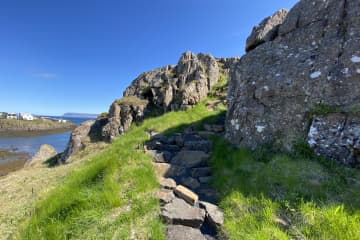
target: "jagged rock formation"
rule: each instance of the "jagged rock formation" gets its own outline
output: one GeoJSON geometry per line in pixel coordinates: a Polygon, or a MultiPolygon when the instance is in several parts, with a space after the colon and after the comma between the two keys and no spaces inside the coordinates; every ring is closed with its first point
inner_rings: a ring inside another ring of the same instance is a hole
{"type": "Polygon", "coordinates": [[[102,129],[102,136],[107,140],[112,141],[118,136],[123,134],[128,131],[130,127],[133,122],[138,123],[142,121],[144,117],[144,112],[148,104],[147,100],[140,99],[136,97],[124,97],[124,98],[114,101],[110,108],[109,113],[108,121],[106,125],[102,129]]]}
{"type": "Polygon", "coordinates": [[[124,97],[135,96],[141,99],[147,99],[151,105],[165,110],[163,111],[182,109],[186,109],[196,104],[206,97],[210,90],[217,82],[220,76],[220,68],[217,60],[209,54],[200,54],[196,55],[189,51],[182,55],[177,65],[171,65],[143,73],[131,83],[124,93],[124,97]]]}
{"type": "MultiPolygon", "coordinates": [[[[360,102],[360,5],[358,0],[301,0],[286,16],[285,12],[276,14],[272,17],[266,20],[257,28],[249,39],[247,48],[248,52],[234,67],[231,72],[228,96],[229,106],[226,128],[226,136],[232,143],[253,148],[265,143],[277,143],[290,150],[294,141],[307,136],[314,117],[313,110],[317,105],[321,104],[339,108],[348,108],[360,102]],[[274,25],[274,30],[269,28],[274,25]]],[[[358,159],[358,155],[350,160],[346,160],[338,155],[336,144],[341,145],[339,141],[334,142],[330,141],[332,137],[328,128],[317,128],[322,140],[330,144],[326,149],[322,147],[317,153],[327,156],[331,156],[337,160],[348,163],[358,159]]],[[[346,137],[349,141],[348,148],[356,149],[359,133],[356,137],[346,137]]],[[[333,134],[348,135],[350,131],[343,131],[339,129],[333,134]]],[[[332,122],[331,125],[337,124],[343,126],[343,118],[337,118],[336,123],[332,122]]],[[[318,141],[311,142],[311,146],[317,149],[318,141]]],[[[354,149],[351,154],[359,154],[354,149]]]]}

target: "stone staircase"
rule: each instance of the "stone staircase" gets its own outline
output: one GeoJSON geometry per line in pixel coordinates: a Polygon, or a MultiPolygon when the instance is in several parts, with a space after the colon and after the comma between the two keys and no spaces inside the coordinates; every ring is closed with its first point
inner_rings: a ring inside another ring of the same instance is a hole
{"type": "Polygon", "coordinates": [[[169,240],[209,240],[218,239],[218,229],[223,223],[224,219],[223,214],[217,205],[219,199],[219,195],[209,184],[212,178],[212,172],[209,163],[212,147],[212,143],[207,139],[211,136],[220,135],[224,132],[224,124],[215,124],[213,125],[205,125],[205,131],[196,131],[193,126],[188,128],[182,133],[177,133],[169,137],[163,135],[152,131],[148,132],[151,140],[145,145],[145,151],[152,155],[154,164],[161,188],[156,195],[161,204],[161,216],[163,220],[167,225],[167,229],[166,233],[169,240]]]}

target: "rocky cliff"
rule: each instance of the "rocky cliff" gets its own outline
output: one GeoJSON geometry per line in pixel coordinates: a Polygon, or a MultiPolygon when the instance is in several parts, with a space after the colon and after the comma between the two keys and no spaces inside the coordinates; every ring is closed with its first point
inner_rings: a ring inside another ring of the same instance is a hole
{"type": "Polygon", "coordinates": [[[227,78],[231,67],[240,59],[236,58],[224,58],[218,59],[209,54],[195,54],[187,50],[180,58],[177,65],[170,65],[143,73],[133,81],[123,94],[123,98],[115,100],[110,107],[108,116],[99,119],[93,122],[86,122],[73,131],[72,135],[67,148],[62,156],[63,161],[84,148],[88,142],[100,140],[111,141],[128,131],[133,123],[137,124],[147,117],[161,114],[167,111],[180,110],[185,110],[192,107],[208,96],[212,88],[216,85],[220,78],[227,78]]]}
{"type": "Polygon", "coordinates": [[[360,130],[359,106],[360,100],[360,0],[302,0],[289,11],[281,10],[265,20],[255,28],[248,39],[246,48],[247,52],[231,71],[228,96],[229,106],[226,127],[226,135],[228,140],[237,145],[255,148],[261,144],[274,143],[281,145],[287,149],[291,149],[294,142],[300,139],[307,139],[308,143],[319,154],[349,164],[355,164],[360,162],[359,148],[360,130]]]}

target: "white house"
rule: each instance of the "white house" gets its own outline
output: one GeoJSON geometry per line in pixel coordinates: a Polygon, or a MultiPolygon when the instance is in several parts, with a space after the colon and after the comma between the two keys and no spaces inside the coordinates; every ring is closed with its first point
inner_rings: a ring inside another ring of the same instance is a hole
{"type": "Polygon", "coordinates": [[[20,113],[20,119],[29,121],[33,121],[34,120],[34,116],[32,114],[28,113],[20,113]]]}
{"type": "Polygon", "coordinates": [[[7,119],[18,119],[18,117],[16,113],[8,113],[7,115],[7,119]]]}

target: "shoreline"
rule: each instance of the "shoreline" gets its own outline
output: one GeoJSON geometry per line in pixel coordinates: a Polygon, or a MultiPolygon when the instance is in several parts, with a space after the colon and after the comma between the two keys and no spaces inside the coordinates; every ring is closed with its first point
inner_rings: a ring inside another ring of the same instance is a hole
{"type": "Polygon", "coordinates": [[[36,130],[4,130],[0,129],[0,138],[7,138],[24,137],[28,137],[41,136],[55,134],[68,132],[73,131],[76,127],[76,125],[73,126],[75,127],[59,128],[52,129],[36,130]]]}
{"type": "Polygon", "coordinates": [[[38,120],[30,121],[18,120],[0,119],[0,137],[28,137],[46,135],[66,132],[69,131],[73,131],[77,127],[76,123],[70,121],[63,123],[53,121],[45,120],[38,120]]]}
{"type": "Polygon", "coordinates": [[[31,158],[31,154],[27,152],[17,152],[16,149],[0,149],[0,177],[5,176],[10,173],[22,169],[27,161],[31,158]]]}

